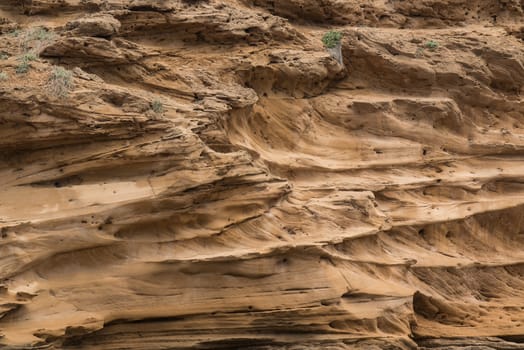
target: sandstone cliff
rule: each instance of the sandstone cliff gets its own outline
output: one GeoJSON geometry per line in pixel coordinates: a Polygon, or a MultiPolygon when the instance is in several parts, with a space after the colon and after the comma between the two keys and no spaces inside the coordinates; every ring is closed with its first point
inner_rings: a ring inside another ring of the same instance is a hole
{"type": "Polygon", "coordinates": [[[524,349],[524,0],[59,0],[3,0],[0,5],[0,348],[15,349],[461,349],[524,349]],[[321,37],[330,29],[342,32],[342,66],[322,46],[321,37]]]}

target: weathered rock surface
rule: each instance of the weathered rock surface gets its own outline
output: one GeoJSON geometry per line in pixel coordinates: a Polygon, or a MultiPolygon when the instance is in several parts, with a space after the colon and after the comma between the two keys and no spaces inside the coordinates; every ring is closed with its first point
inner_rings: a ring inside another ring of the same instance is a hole
{"type": "Polygon", "coordinates": [[[523,2],[515,0],[426,0],[422,1],[262,0],[143,1],[101,0],[11,0],[0,4],[0,99],[0,346],[9,349],[460,349],[483,350],[524,349],[524,83],[523,2]],[[337,63],[322,46],[321,38],[329,26],[343,33],[344,66],[337,63]],[[53,96],[49,87],[53,64],[71,70],[72,90],[65,96],[53,96]],[[19,72],[25,50],[41,55],[37,60],[26,59],[28,73],[19,72]]]}
{"type": "Polygon", "coordinates": [[[78,36],[110,37],[116,34],[119,30],[121,26],[120,22],[112,16],[108,14],[103,14],[101,15],[93,15],[82,17],[67,23],[66,28],[72,31],[72,34],[78,36]]]}

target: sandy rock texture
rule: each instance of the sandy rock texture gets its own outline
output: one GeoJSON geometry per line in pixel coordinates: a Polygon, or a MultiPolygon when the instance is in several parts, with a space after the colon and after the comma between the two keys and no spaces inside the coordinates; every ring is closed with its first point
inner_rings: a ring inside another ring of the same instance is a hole
{"type": "Polygon", "coordinates": [[[427,349],[524,350],[524,2],[519,0],[60,0],[2,1],[0,8],[0,349],[290,349],[427,349]],[[323,48],[321,37],[330,29],[341,31],[344,64],[340,64],[323,48]]]}

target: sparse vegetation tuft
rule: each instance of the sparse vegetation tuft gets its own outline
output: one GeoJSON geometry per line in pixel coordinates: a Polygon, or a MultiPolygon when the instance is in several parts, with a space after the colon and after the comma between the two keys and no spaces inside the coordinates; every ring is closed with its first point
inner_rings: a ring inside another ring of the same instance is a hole
{"type": "Polygon", "coordinates": [[[37,55],[31,52],[29,52],[22,55],[21,60],[31,62],[29,61],[34,61],[38,59],[37,55]]]}
{"type": "Polygon", "coordinates": [[[26,74],[29,70],[31,66],[30,62],[33,61],[37,60],[37,56],[33,53],[26,53],[19,58],[20,63],[16,66],[15,70],[17,74],[26,74]]]}
{"type": "Polygon", "coordinates": [[[48,41],[53,39],[57,36],[54,32],[50,31],[45,28],[41,27],[37,27],[30,31],[28,33],[30,39],[41,41],[48,41]]]}
{"type": "Polygon", "coordinates": [[[342,37],[341,33],[337,31],[329,31],[323,36],[322,41],[325,47],[328,48],[333,48],[339,45],[341,41],[342,37]]]}
{"type": "Polygon", "coordinates": [[[43,27],[35,27],[24,31],[17,33],[16,37],[19,37],[20,46],[23,52],[27,52],[31,51],[37,53],[39,53],[43,47],[49,44],[56,39],[56,35],[54,32],[50,31],[43,27]]]}
{"type": "Polygon", "coordinates": [[[22,61],[16,66],[15,70],[17,74],[26,74],[29,70],[30,66],[29,62],[25,61],[22,61]]]}
{"type": "Polygon", "coordinates": [[[54,66],[48,79],[48,92],[52,95],[61,98],[66,98],[74,86],[73,80],[73,76],[72,72],[62,67],[54,66]]]}
{"type": "Polygon", "coordinates": [[[3,72],[0,72],[0,81],[6,81],[8,80],[8,76],[7,73],[3,72]]]}
{"type": "Polygon", "coordinates": [[[152,109],[155,113],[160,114],[164,112],[164,108],[163,104],[160,100],[156,99],[152,101],[151,106],[152,109]]]}
{"type": "Polygon", "coordinates": [[[10,36],[14,37],[18,37],[20,35],[21,31],[18,29],[16,29],[8,33],[10,36]]]}
{"type": "Polygon", "coordinates": [[[439,46],[438,42],[431,40],[425,43],[425,47],[432,51],[437,49],[439,46]]]}

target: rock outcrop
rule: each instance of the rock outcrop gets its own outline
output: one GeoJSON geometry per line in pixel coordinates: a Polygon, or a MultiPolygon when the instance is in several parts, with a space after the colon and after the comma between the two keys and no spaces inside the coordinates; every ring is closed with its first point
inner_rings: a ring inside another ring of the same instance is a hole
{"type": "Polygon", "coordinates": [[[524,26],[524,2],[515,0],[425,0],[421,1],[263,0],[81,0],[7,0],[0,5],[0,346],[9,349],[424,349],[524,349],[524,26]],[[323,47],[321,37],[329,29],[341,31],[344,64],[339,64],[323,47]],[[58,91],[49,85],[64,83],[58,91]]]}

